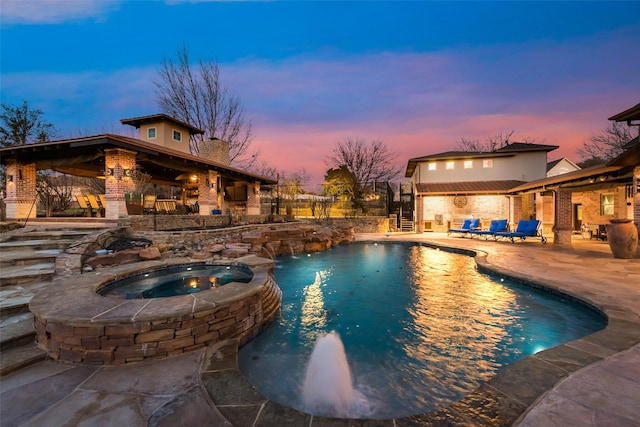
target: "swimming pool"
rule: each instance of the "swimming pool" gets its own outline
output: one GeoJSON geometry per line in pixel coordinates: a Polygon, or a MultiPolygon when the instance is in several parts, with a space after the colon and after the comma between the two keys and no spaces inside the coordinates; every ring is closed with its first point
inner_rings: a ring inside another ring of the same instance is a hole
{"type": "Polygon", "coordinates": [[[451,404],[475,389],[510,363],[550,347],[590,334],[606,325],[604,317],[586,306],[518,283],[496,280],[477,272],[473,258],[430,248],[419,244],[367,242],[344,245],[308,256],[278,258],[276,280],[283,292],[282,316],[260,335],[241,349],[239,355],[240,369],[264,396],[288,406],[311,413],[301,397],[306,366],[318,334],[336,330],[343,341],[355,388],[367,403],[348,415],[355,418],[393,418],[426,412],[451,404]]]}

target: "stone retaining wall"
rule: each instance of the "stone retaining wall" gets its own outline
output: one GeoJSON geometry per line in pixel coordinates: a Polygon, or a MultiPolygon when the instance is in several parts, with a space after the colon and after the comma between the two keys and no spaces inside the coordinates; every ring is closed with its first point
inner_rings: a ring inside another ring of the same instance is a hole
{"type": "MultiPolygon", "coordinates": [[[[116,277],[125,276],[141,269],[119,270],[118,274],[98,279],[95,275],[85,274],[71,283],[56,283],[34,297],[29,307],[34,314],[37,345],[55,360],[100,364],[121,364],[140,361],[150,358],[164,357],[198,349],[224,339],[235,338],[245,340],[255,335],[270,322],[280,308],[281,292],[273,278],[273,261],[251,256],[245,258],[242,263],[252,268],[255,278],[249,283],[231,283],[218,288],[189,295],[141,300],[127,300],[100,296],[95,292],[99,287],[116,277]]],[[[154,263],[144,263],[147,270],[154,263]]]]}

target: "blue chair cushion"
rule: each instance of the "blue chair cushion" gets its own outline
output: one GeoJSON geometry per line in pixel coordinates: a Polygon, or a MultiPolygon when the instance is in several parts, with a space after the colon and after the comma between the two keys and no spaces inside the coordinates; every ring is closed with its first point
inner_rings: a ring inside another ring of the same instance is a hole
{"type": "Polygon", "coordinates": [[[496,232],[506,230],[508,221],[505,219],[501,220],[492,220],[490,224],[489,231],[492,232],[496,232]]]}
{"type": "Polygon", "coordinates": [[[462,224],[460,228],[461,229],[470,229],[471,227],[472,219],[465,219],[462,224]]]}

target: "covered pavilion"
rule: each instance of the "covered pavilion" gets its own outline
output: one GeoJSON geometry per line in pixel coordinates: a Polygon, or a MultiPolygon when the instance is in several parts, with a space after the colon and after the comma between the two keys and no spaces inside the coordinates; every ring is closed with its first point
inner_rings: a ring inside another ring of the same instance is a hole
{"type": "Polygon", "coordinates": [[[128,214],[124,194],[134,192],[136,172],[142,172],[147,175],[150,183],[158,185],[181,185],[184,193],[187,185],[193,202],[197,202],[199,215],[227,212],[232,209],[240,214],[256,215],[260,213],[260,189],[277,183],[273,179],[229,166],[228,144],[218,139],[203,141],[202,145],[210,148],[200,150],[207,157],[190,154],[189,137],[202,131],[185,123],[162,114],[128,119],[122,119],[122,123],[140,128],[140,139],[109,134],[0,148],[0,163],[6,166],[6,215],[9,221],[36,217],[36,211],[33,207],[37,199],[36,172],[40,170],[50,170],[75,176],[105,179],[104,210],[106,219],[116,220],[128,214]]]}

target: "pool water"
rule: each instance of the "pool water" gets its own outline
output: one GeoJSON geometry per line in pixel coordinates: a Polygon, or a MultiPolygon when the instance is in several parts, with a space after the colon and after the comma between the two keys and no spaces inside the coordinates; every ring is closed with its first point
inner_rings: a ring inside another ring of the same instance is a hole
{"type": "Polygon", "coordinates": [[[462,398],[509,364],[537,352],[592,333],[605,327],[607,322],[602,315],[585,306],[521,284],[493,279],[477,272],[473,258],[415,244],[366,242],[342,245],[327,251],[293,257],[281,257],[277,260],[275,278],[283,293],[281,317],[239,351],[239,368],[265,397],[291,407],[307,412],[301,394],[307,364],[317,336],[335,330],[343,341],[355,388],[366,398],[368,405],[350,416],[356,418],[386,419],[426,412],[446,406],[462,398]]]}
{"type": "Polygon", "coordinates": [[[183,265],[159,268],[120,279],[107,283],[97,292],[101,295],[127,299],[146,298],[159,298],[191,294],[221,286],[233,282],[249,283],[253,277],[253,273],[249,267],[239,265],[189,264],[183,265]]]}

